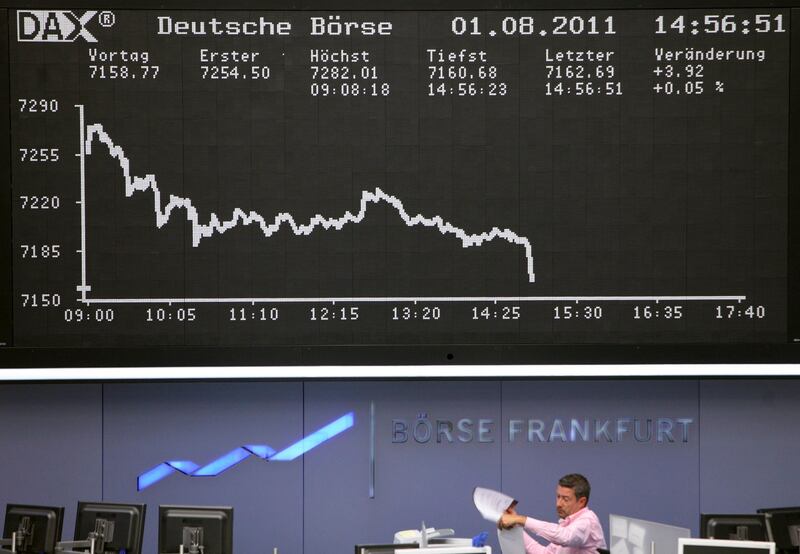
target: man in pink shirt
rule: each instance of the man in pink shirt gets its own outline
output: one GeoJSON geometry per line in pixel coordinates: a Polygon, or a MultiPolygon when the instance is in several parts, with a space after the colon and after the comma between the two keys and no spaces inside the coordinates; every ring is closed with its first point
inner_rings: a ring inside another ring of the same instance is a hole
{"type": "Polygon", "coordinates": [[[557,524],[542,521],[518,514],[513,503],[497,523],[500,528],[508,529],[516,525],[522,525],[528,531],[550,542],[548,546],[542,546],[526,533],[523,534],[527,554],[597,554],[598,548],[607,548],[602,528],[597,515],[587,507],[591,488],[587,479],[579,474],[570,474],[560,478],[556,491],[556,510],[560,519],[557,524]]]}

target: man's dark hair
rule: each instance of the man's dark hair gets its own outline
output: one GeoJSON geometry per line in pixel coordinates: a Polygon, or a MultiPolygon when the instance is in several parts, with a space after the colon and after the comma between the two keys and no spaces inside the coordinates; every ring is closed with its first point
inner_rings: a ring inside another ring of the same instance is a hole
{"type": "Polygon", "coordinates": [[[562,477],[558,482],[559,486],[572,489],[575,495],[578,500],[585,497],[588,503],[591,490],[591,487],[588,480],[582,474],[569,474],[562,477]]]}

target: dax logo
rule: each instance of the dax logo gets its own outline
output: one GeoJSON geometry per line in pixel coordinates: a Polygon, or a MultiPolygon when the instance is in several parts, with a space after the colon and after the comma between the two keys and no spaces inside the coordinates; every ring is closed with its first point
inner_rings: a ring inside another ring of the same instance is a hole
{"type": "MultiPolygon", "coordinates": [[[[86,42],[93,43],[97,42],[97,38],[88,31],[86,26],[96,15],[98,11],[87,11],[80,17],[71,11],[61,10],[18,10],[17,15],[17,42],[74,42],[81,36],[86,42]]],[[[109,12],[104,12],[103,15],[113,15],[109,12]]]]}
{"type": "Polygon", "coordinates": [[[288,462],[295,459],[354,426],[355,417],[353,412],[349,412],[280,451],[276,451],[267,445],[246,445],[238,447],[202,466],[188,460],[176,460],[166,461],[139,475],[137,479],[137,490],[141,491],[170,475],[176,472],[192,477],[215,477],[242,461],[252,456],[271,462],[288,462]]]}

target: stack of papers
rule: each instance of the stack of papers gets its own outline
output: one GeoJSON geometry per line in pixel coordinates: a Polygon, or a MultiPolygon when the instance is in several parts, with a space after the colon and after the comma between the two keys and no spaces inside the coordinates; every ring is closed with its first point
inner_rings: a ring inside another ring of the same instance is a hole
{"type": "MultiPolygon", "coordinates": [[[[513,498],[500,492],[480,487],[476,487],[473,492],[473,500],[476,507],[484,518],[496,525],[504,512],[516,502],[513,498]]],[[[525,554],[523,531],[522,527],[516,526],[511,529],[498,529],[497,534],[502,554],[525,554]]]]}

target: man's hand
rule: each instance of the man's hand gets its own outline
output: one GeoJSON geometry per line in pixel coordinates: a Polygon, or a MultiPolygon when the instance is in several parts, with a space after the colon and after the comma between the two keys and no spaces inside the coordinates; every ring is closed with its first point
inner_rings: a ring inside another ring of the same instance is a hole
{"type": "Polygon", "coordinates": [[[498,523],[498,528],[503,529],[510,529],[516,525],[525,525],[526,516],[522,516],[517,514],[513,508],[509,508],[501,517],[498,523]]]}

